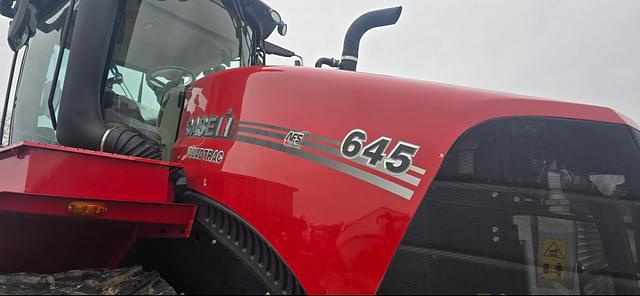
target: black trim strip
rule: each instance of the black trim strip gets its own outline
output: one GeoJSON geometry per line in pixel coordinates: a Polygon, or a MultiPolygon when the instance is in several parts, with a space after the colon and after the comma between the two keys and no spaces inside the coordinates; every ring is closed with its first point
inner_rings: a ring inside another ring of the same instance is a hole
{"type": "Polygon", "coordinates": [[[4,132],[7,114],[9,106],[10,96],[12,88],[15,71],[16,64],[17,62],[18,52],[14,52],[10,71],[9,76],[4,105],[0,125],[0,147],[3,146],[4,140],[4,132]]]}

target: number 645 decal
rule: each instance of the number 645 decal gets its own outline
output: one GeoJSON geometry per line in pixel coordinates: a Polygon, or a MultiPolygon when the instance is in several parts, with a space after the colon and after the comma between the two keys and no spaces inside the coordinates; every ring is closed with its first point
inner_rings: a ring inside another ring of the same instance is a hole
{"type": "Polygon", "coordinates": [[[342,142],[340,151],[342,156],[348,159],[354,159],[359,157],[363,157],[368,160],[367,163],[370,166],[375,167],[383,161],[385,170],[392,174],[397,175],[404,174],[411,168],[413,160],[420,147],[410,143],[399,141],[389,154],[384,154],[393,139],[383,136],[367,144],[368,137],[366,131],[359,129],[355,129],[348,133],[342,142]]]}

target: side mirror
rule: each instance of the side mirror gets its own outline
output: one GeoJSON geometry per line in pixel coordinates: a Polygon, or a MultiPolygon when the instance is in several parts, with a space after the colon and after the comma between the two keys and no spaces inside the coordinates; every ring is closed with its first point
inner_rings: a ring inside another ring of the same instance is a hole
{"type": "Polygon", "coordinates": [[[11,22],[7,38],[10,48],[15,52],[19,51],[24,46],[25,46],[30,38],[35,35],[36,26],[35,7],[27,0],[17,0],[14,7],[15,11],[15,16],[11,22]]]}
{"type": "Polygon", "coordinates": [[[278,32],[281,36],[285,36],[287,33],[288,28],[286,23],[280,23],[277,28],[278,28],[278,32]]]}
{"type": "Polygon", "coordinates": [[[281,16],[277,11],[272,9],[270,12],[271,17],[273,21],[277,26],[278,33],[282,36],[285,36],[287,33],[287,29],[288,29],[287,25],[283,20],[281,16]]]}
{"type": "Polygon", "coordinates": [[[0,15],[10,18],[14,18],[16,14],[17,7],[18,6],[13,4],[15,4],[15,0],[0,0],[0,15]]]}

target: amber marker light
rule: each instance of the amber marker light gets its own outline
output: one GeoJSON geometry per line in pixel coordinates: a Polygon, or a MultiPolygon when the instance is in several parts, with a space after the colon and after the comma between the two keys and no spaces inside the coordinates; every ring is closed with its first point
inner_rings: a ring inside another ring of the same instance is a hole
{"type": "Polygon", "coordinates": [[[96,202],[89,202],[73,201],[68,205],[67,209],[67,213],[73,216],[90,217],[97,217],[102,216],[107,213],[108,208],[104,203],[96,202]]]}

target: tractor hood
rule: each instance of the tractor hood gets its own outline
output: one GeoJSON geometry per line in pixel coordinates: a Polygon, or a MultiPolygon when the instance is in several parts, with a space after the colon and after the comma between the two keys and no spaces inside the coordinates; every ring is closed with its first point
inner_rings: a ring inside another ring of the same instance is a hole
{"type": "MultiPolygon", "coordinates": [[[[542,99],[524,96],[386,76],[334,70],[293,67],[250,67],[220,72],[197,81],[187,94],[178,138],[184,138],[187,142],[215,137],[232,138],[243,133],[243,123],[256,126],[268,126],[280,131],[307,134],[325,139],[334,146],[341,146],[354,131],[362,132],[359,137],[369,139],[390,138],[388,151],[399,141],[419,147],[414,164],[433,173],[437,172],[443,159],[458,138],[471,128],[485,122],[501,118],[536,117],[558,118],[623,125],[638,129],[638,124],[610,108],[542,99]]],[[[331,151],[336,157],[349,158],[349,151],[331,151]]],[[[404,199],[409,199],[420,191],[403,192],[404,199]]],[[[302,138],[299,148],[304,146],[302,138]]]]}
{"type": "Polygon", "coordinates": [[[199,107],[185,112],[184,125],[191,117],[213,112],[226,112],[228,108],[233,108],[235,112],[243,112],[240,120],[259,121],[306,130],[312,130],[339,140],[351,129],[366,127],[376,134],[393,132],[415,141],[441,142],[437,147],[431,144],[435,154],[446,153],[448,147],[466,130],[482,122],[505,117],[552,117],[620,124],[638,128],[638,124],[611,108],[551,100],[525,96],[380,75],[323,69],[312,69],[295,67],[253,67],[222,72],[200,80],[194,86],[192,96],[203,96],[210,92],[235,97],[243,102],[241,106],[222,106],[221,98],[209,94],[204,101],[199,98],[193,102],[199,107]],[[215,106],[223,109],[214,111],[215,106]],[[209,102],[203,107],[202,102],[209,102]]]}

